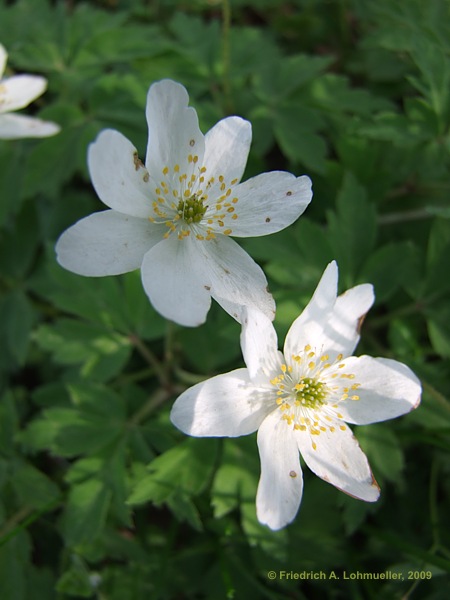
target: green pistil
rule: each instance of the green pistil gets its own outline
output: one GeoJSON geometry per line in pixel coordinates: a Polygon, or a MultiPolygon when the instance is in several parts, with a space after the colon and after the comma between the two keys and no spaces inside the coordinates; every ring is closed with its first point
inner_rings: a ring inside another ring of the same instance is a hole
{"type": "Polygon", "coordinates": [[[205,213],[207,207],[203,206],[203,197],[198,198],[195,194],[185,200],[180,200],[177,207],[177,211],[180,216],[186,223],[190,224],[195,223],[199,223],[202,219],[205,213]]]}
{"type": "Polygon", "coordinates": [[[309,408],[316,408],[324,404],[326,396],[327,396],[325,384],[315,379],[304,377],[300,381],[296,387],[297,391],[296,396],[296,404],[309,408]]]}

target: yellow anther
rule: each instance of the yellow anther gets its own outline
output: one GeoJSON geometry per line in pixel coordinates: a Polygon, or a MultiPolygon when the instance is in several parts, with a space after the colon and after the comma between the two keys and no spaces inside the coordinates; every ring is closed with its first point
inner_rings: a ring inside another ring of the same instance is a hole
{"type": "Polygon", "coordinates": [[[223,234],[225,235],[229,235],[233,232],[232,231],[231,229],[227,229],[223,231],[223,234]]]}
{"type": "Polygon", "coordinates": [[[162,171],[164,175],[167,175],[169,171],[169,168],[166,166],[165,166],[162,171]]]}

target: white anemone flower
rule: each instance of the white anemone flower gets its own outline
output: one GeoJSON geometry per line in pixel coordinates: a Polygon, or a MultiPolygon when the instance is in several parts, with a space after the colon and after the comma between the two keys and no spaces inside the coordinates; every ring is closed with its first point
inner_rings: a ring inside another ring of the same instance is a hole
{"type": "Polygon", "coordinates": [[[372,474],[368,461],[347,423],[364,425],[398,417],[417,407],[420,401],[421,387],[419,380],[407,366],[394,360],[351,355],[358,342],[361,322],[374,300],[372,285],[358,285],[337,298],[337,265],[333,262],[328,265],[309,304],[292,325],[286,337],[283,354],[277,350],[277,337],[272,323],[260,312],[250,309],[244,311],[241,344],[246,367],[214,377],[187,390],[176,400],[171,413],[171,421],[182,431],[193,436],[237,437],[258,431],[257,440],[261,463],[261,473],[256,500],[257,515],[260,522],[276,530],[288,525],[295,517],[300,505],[303,489],[300,454],[311,471],[347,494],[371,503],[379,498],[379,488],[372,474]]]}
{"type": "Polygon", "coordinates": [[[10,140],[19,138],[46,137],[54,135],[60,131],[60,127],[55,123],[44,121],[40,119],[23,115],[8,114],[27,106],[45,92],[47,85],[46,79],[40,76],[23,74],[12,76],[8,78],[2,78],[5,70],[7,59],[7,53],[4,47],[0,43],[0,139],[10,140]]]}
{"type": "Polygon", "coordinates": [[[236,115],[222,119],[204,136],[200,130],[196,111],[188,105],[188,93],[182,85],[170,80],[161,80],[149,88],[146,113],[149,135],[145,165],[139,160],[137,150],[121,133],[104,129],[88,150],[88,164],[93,184],[98,196],[111,209],[93,214],[81,220],[61,235],[56,247],[58,261],[66,269],[85,276],[117,275],[140,268],[144,289],[154,307],[165,317],[185,326],[196,326],[204,322],[213,297],[229,314],[240,321],[241,306],[254,306],[273,319],[275,306],[263,271],[230,236],[243,237],[260,236],[280,231],[295,221],[308,205],[312,196],[310,179],[279,171],[261,174],[239,184],[244,171],[251,141],[251,124],[236,115]]]}

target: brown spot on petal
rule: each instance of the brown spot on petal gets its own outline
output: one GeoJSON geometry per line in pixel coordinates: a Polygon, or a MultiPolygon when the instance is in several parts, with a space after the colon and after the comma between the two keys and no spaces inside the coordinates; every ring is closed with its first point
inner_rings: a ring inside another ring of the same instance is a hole
{"type": "Polygon", "coordinates": [[[269,223],[271,220],[270,216],[269,218],[268,216],[265,220],[266,223],[269,223]]]}
{"type": "Polygon", "coordinates": [[[211,289],[211,287],[207,285],[205,285],[204,288],[208,291],[212,290],[211,289]]]}
{"type": "Polygon", "coordinates": [[[133,160],[135,167],[135,171],[139,170],[139,168],[144,167],[144,166],[143,162],[139,159],[138,154],[137,152],[134,152],[133,156],[133,160]]]}
{"type": "Polygon", "coordinates": [[[143,181],[146,182],[150,181],[149,180],[149,174],[150,173],[146,172],[143,177],[143,181]]]}
{"type": "Polygon", "coordinates": [[[362,325],[365,319],[367,313],[363,314],[358,320],[356,328],[357,333],[359,334],[361,330],[362,325]]]}
{"type": "Polygon", "coordinates": [[[291,470],[289,473],[289,475],[291,478],[295,478],[297,477],[297,473],[295,471],[291,470]]]}
{"type": "Polygon", "coordinates": [[[292,195],[292,191],[287,191],[286,194],[286,196],[291,196],[292,195]]]}
{"type": "Polygon", "coordinates": [[[189,143],[189,144],[192,148],[195,144],[195,140],[193,139],[191,139],[189,143]]]}

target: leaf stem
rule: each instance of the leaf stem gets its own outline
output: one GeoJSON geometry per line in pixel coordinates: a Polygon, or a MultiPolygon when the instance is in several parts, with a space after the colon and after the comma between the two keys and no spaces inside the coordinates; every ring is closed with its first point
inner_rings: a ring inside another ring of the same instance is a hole
{"type": "Polygon", "coordinates": [[[137,336],[133,334],[129,334],[129,338],[131,342],[141,355],[148,363],[153,369],[158,378],[160,383],[162,387],[166,388],[170,388],[171,384],[167,373],[163,365],[153,353],[141,339],[137,336]]]}
{"type": "Polygon", "coordinates": [[[45,505],[41,508],[33,511],[32,507],[28,505],[22,507],[13,515],[9,518],[0,531],[0,547],[7,543],[11,539],[17,535],[21,531],[25,529],[35,521],[42,515],[58,507],[63,502],[59,497],[57,500],[53,500],[45,505]]]}

